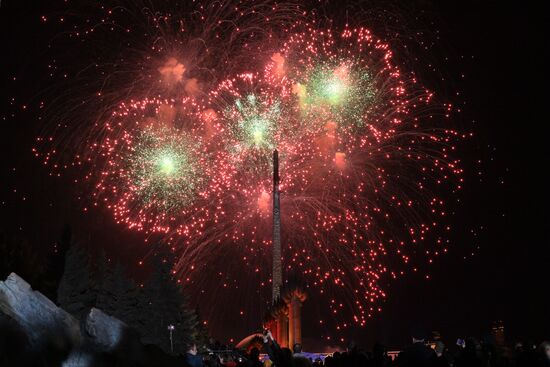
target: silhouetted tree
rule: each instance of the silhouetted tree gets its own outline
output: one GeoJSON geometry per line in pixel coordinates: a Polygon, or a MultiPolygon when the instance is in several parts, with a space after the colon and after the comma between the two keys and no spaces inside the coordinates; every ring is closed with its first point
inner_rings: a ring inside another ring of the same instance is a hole
{"type": "Polygon", "coordinates": [[[90,265],[90,259],[87,253],[83,247],[77,244],[73,244],[69,249],[66,254],[64,271],[58,289],[58,293],[57,300],[59,305],[68,312],[79,318],[85,315],[88,310],[95,305],[96,297],[94,289],[90,265]]]}
{"type": "Polygon", "coordinates": [[[123,321],[128,325],[138,330],[142,327],[144,316],[142,307],[145,303],[139,301],[141,295],[135,283],[127,276],[123,267],[118,261],[114,267],[109,266],[104,256],[102,256],[105,265],[98,265],[98,269],[96,279],[98,279],[97,298],[95,307],[100,309],[106,313],[123,321]]]}
{"type": "Polygon", "coordinates": [[[46,272],[46,268],[44,258],[40,253],[35,250],[27,238],[17,233],[12,233],[0,231],[0,279],[5,279],[13,271],[28,281],[36,289],[43,290],[44,286],[43,282],[46,272]]]}
{"type": "Polygon", "coordinates": [[[102,250],[97,260],[94,272],[94,291],[96,295],[95,307],[112,316],[113,316],[113,305],[115,301],[114,277],[112,267],[104,250],[102,250]]]}
{"type": "Polygon", "coordinates": [[[206,325],[202,319],[198,307],[195,311],[195,315],[197,319],[196,333],[195,341],[199,349],[204,352],[208,346],[210,342],[210,335],[206,326],[206,325]]]}
{"type": "Polygon", "coordinates": [[[174,278],[172,271],[173,258],[170,254],[160,252],[154,259],[154,270],[142,293],[141,306],[144,318],[140,331],[144,344],[154,344],[160,347],[166,352],[170,352],[170,342],[168,326],[174,325],[173,340],[174,354],[183,354],[186,350],[188,345],[196,340],[198,320],[194,310],[189,307],[188,301],[183,292],[181,287],[174,278]]]}
{"type": "Polygon", "coordinates": [[[51,264],[53,269],[55,269],[55,277],[56,283],[59,283],[63,273],[66,254],[71,246],[73,240],[72,229],[70,225],[66,224],[63,228],[59,240],[55,242],[52,251],[55,256],[52,257],[51,264]]]}
{"type": "MultiPolygon", "coordinates": [[[[41,290],[49,299],[56,299],[57,295],[57,290],[64,271],[64,267],[66,256],[66,254],[72,243],[73,236],[72,235],[72,229],[70,225],[66,224],[63,229],[58,240],[54,242],[53,246],[47,248],[47,271],[43,279],[43,287],[41,290]]],[[[34,288],[39,286],[33,283],[32,282],[34,288]]]]}

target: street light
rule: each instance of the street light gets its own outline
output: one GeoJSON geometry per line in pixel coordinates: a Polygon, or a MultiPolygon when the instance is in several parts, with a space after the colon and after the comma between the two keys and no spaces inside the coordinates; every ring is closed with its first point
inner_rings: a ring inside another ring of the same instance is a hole
{"type": "Polygon", "coordinates": [[[167,326],[167,328],[169,332],[170,338],[171,351],[173,354],[173,331],[175,330],[175,326],[171,324],[167,326]]]}

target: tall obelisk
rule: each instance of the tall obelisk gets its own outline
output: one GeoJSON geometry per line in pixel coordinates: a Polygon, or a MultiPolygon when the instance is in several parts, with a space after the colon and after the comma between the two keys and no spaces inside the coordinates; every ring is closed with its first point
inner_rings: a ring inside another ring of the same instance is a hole
{"type": "Polygon", "coordinates": [[[276,149],[273,153],[273,260],[272,283],[272,301],[274,302],[279,299],[282,285],[282,273],[281,250],[281,228],[280,215],[279,170],[279,165],[278,152],[276,149]]]}

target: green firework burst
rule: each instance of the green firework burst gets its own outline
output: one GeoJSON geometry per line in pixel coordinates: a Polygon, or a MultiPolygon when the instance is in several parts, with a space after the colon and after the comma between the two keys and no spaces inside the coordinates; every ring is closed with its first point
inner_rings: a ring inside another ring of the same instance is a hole
{"type": "Polygon", "coordinates": [[[332,119],[341,127],[358,127],[364,124],[365,116],[375,103],[376,91],[373,78],[368,71],[355,69],[352,63],[342,63],[338,64],[328,63],[320,63],[315,66],[306,76],[302,82],[297,84],[297,91],[300,101],[300,106],[306,118],[310,118],[314,121],[323,121],[323,119],[332,119]]]}
{"type": "Polygon", "coordinates": [[[192,203],[205,183],[205,176],[202,168],[201,156],[199,144],[188,137],[184,132],[166,128],[146,128],[138,136],[133,143],[131,151],[127,158],[128,174],[133,190],[140,200],[149,206],[158,208],[167,211],[176,210],[192,203]]]}
{"type": "Polygon", "coordinates": [[[276,101],[272,103],[263,103],[253,94],[249,94],[246,98],[237,100],[234,107],[227,109],[223,115],[232,121],[230,125],[232,135],[237,142],[237,146],[233,148],[242,151],[270,151],[275,148],[276,144],[275,139],[275,134],[281,113],[280,103],[276,101]]]}

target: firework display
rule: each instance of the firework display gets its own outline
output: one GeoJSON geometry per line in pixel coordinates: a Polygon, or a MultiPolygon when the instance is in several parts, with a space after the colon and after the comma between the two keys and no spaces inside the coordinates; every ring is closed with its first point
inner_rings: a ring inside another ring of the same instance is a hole
{"type": "MultiPolygon", "coordinates": [[[[280,153],[282,243],[285,278],[296,277],[341,317],[337,329],[353,323],[364,326],[386,296],[387,281],[412,271],[448,250],[444,234],[445,201],[438,195],[460,189],[462,169],[452,152],[460,135],[446,126],[443,115],[448,107],[435,104],[433,93],[422,87],[411,70],[402,70],[394,61],[391,47],[363,27],[324,27],[297,11],[290,16],[291,6],[247,5],[241,1],[232,7],[219,5],[198,6],[193,15],[206,14],[197,35],[190,24],[175,22],[171,14],[152,13],[153,29],[144,38],[159,32],[161,22],[168,28],[178,26],[177,37],[166,36],[146,59],[157,66],[138,71],[144,78],[117,86],[123,93],[105,92],[109,99],[86,131],[84,149],[73,154],[90,168],[85,176],[93,185],[95,204],[109,209],[117,222],[149,234],[159,233],[180,255],[176,271],[194,292],[205,293],[209,274],[197,274],[197,269],[216,266],[218,257],[242,259],[241,266],[223,270],[224,279],[237,279],[243,267],[253,271],[270,260],[271,157],[275,148],[280,153]],[[273,26],[287,23],[293,24],[276,33],[273,26]]],[[[268,287],[270,273],[263,273],[257,287],[268,287]]],[[[221,270],[212,272],[212,279],[220,276],[221,270]]]]}
{"type": "Polygon", "coordinates": [[[162,224],[161,218],[166,218],[193,203],[200,196],[208,182],[208,153],[203,149],[201,141],[187,132],[158,122],[152,122],[141,116],[134,116],[138,121],[129,122],[127,127],[116,132],[119,138],[107,137],[100,148],[100,152],[107,160],[96,188],[96,196],[109,206],[115,208],[115,217],[124,222],[136,224],[141,228],[144,221],[154,226],[162,224]]]}

